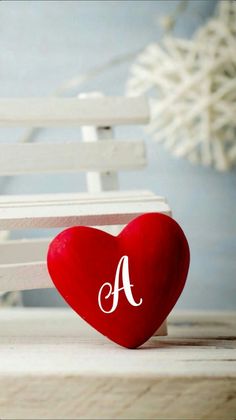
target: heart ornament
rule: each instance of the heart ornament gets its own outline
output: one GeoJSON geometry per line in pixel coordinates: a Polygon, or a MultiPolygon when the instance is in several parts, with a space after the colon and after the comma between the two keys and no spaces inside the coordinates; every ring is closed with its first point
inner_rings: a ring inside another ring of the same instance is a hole
{"type": "Polygon", "coordinates": [[[181,228],[171,217],[158,213],[148,213],[140,216],[131,221],[121,232],[118,236],[114,236],[95,228],[79,226],[69,228],[61,232],[54,238],[49,246],[47,259],[48,271],[56,288],[68,304],[86,321],[99,332],[117,344],[129,348],[137,348],[149,339],[159,327],[168,315],[177,301],[184,287],[188,272],[190,256],[188,242],[181,228]]]}

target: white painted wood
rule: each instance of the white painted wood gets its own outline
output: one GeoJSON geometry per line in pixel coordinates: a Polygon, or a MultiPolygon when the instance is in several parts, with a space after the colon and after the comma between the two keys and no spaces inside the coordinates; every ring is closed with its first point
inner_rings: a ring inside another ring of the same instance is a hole
{"type": "Polygon", "coordinates": [[[32,203],[45,203],[45,202],[54,204],[61,203],[67,204],[68,203],[76,202],[79,204],[81,200],[86,202],[101,200],[99,201],[116,200],[120,201],[129,200],[133,200],[151,198],[155,197],[159,201],[165,201],[164,197],[156,195],[150,190],[123,190],[121,191],[109,191],[98,193],[92,194],[87,192],[63,193],[32,194],[10,195],[0,195],[0,205],[7,205],[9,204],[14,205],[32,203]]]}
{"type": "Polygon", "coordinates": [[[159,338],[153,337],[139,350],[130,350],[119,347],[92,329],[72,311],[64,309],[24,309],[0,309],[0,361],[1,417],[5,419],[41,419],[45,418],[62,419],[82,418],[101,419],[190,419],[234,419],[236,407],[236,370],[235,351],[236,347],[235,334],[236,312],[175,312],[169,316],[169,337],[159,338]]]}
{"type": "Polygon", "coordinates": [[[13,240],[13,239],[2,241],[0,243],[0,264],[13,264],[29,262],[43,261],[47,253],[47,249],[49,244],[49,242],[53,239],[49,237],[47,238],[18,239],[13,240]]]}
{"type": "MultiPolygon", "coordinates": [[[[107,202],[112,203],[120,202],[121,203],[145,201],[150,198],[161,202],[165,202],[164,198],[160,196],[155,196],[151,191],[145,190],[130,190],[128,191],[109,191],[95,194],[83,193],[65,193],[49,194],[27,195],[8,195],[0,196],[0,208],[4,209],[24,207],[41,207],[39,206],[48,207],[62,206],[64,207],[73,205],[78,206],[84,203],[92,203],[96,204],[97,202],[106,204],[107,202]]],[[[11,254],[16,255],[14,254],[21,255],[21,250],[25,249],[23,245],[18,249],[13,248],[11,254]]],[[[0,261],[2,261],[1,255],[5,255],[3,250],[6,242],[2,241],[0,244],[0,261]]]]}
{"type": "Polygon", "coordinates": [[[108,199],[101,202],[98,200],[85,201],[81,200],[81,203],[71,203],[70,205],[46,203],[24,203],[20,205],[9,204],[0,204],[0,230],[27,229],[37,227],[42,228],[63,227],[77,225],[114,225],[125,224],[138,215],[149,212],[159,212],[170,215],[170,210],[169,205],[154,198],[156,197],[149,197],[144,200],[134,200],[112,201],[108,199]]]}
{"type": "Polygon", "coordinates": [[[143,141],[118,141],[104,140],[102,145],[98,142],[91,142],[87,143],[81,142],[53,143],[34,143],[24,144],[20,143],[12,144],[0,144],[0,175],[10,175],[47,172],[48,173],[86,171],[92,170],[97,171],[123,170],[140,169],[146,165],[145,148],[143,141]]]}
{"type": "Polygon", "coordinates": [[[9,231],[0,231],[0,245],[2,241],[6,241],[8,239],[9,235],[9,231]]]}
{"type": "Polygon", "coordinates": [[[163,337],[168,335],[167,318],[156,331],[154,335],[155,336],[163,336],[163,337]]]}
{"type": "MultiPolygon", "coordinates": [[[[95,171],[89,171],[86,173],[87,187],[88,192],[92,193],[104,191],[118,190],[119,186],[118,181],[118,174],[113,170],[121,170],[118,164],[112,171],[111,169],[99,172],[95,171]]],[[[98,127],[99,128],[93,127],[85,126],[81,129],[84,142],[96,142],[100,145],[100,149],[103,149],[104,139],[106,144],[109,139],[113,138],[112,129],[109,127],[104,128],[98,127]],[[103,140],[102,144],[100,144],[100,140],[103,140]]],[[[143,147],[142,158],[142,167],[146,166],[145,149],[143,147]]],[[[130,163],[133,165],[137,157],[134,156],[132,151],[130,151],[130,163]]],[[[111,159],[117,159],[115,152],[114,155],[111,159]]],[[[132,147],[132,143],[130,143],[132,147]]]]}
{"type": "Polygon", "coordinates": [[[149,109],[147,99],[143,97],[113,97],[91,98],[78,99],[76,98],[59,98],[52,97],[48,98],[0,98],[0,126],[27,126],[32,127],[71,126],[92,125],[101,127],[117,125],[138,124],[146,124],[149,120],[149,109]]]}
{"type": "Polygon", "coordinates": [[[39,262],[26,263],[12,264],[0,264],[0,292],[26,290],[32,289],[53,288],[54,286],[48,273],[46,263],[43,261],[39,262]]]}
{"type": "MultiPolygon", "coordinates": [[[[104,191],[119,190],[118,177],[118,173],[114,171],[98,172],[94,171],[86,172],[87,188],[88,192],[93,193],[104,191]]],[[[114,135],[112,127],[106,126],[107,127],[81,126],[82,136],[83,142],[95,142],[113,139],[114,135]]],[[[80,99],[104,97],[101,93],[97,92],[92,92],[87,94],[80,94],[79,97],[80,99]]],[[[130,158],[133,159],[133,153],[131,153],[130,158]]],[[[100,147],[103,148],[103,142],[100,147]]],[[[145,157],[145,152],[143,154],[145,157]]]]}
{"type": "MultiPolygon", "coordinates": [[[[47,309],[1,309],[0,314],[0,360],[4,361],[0,367],[0,377],[4,375],[8,377],[17,375],[41,377],[46,383],[46,376],[50,375],[66,377],[72,375],[78,377],[103,377],[136,378],[137,383],[142,377],[159,379],[172,377],[181,378],[219,378],[236,377],[235,345],[235,332],[236,312],[190,312],[170,314],[169,336],[161,339],[153,337],[143,346],[143,350],[129,350],[120,347],[111,342],[90,327],[71,310],[51,308],[47,309]]],[[[154,391],[153,399],[158,397],[154,391]]]]}
{"type": "Polygon", "coordinates": [[[105,192],[97,194],[81,193],[74,193],[70,194],[66,193],[62,194],[43,194],[35,195],[31,194],[27,195],[6,195],[0,196],[0,209],[20,207],[20,208],[36,206],[58,206],[74,205],[78,206],[82,204],[101,203],[120,203],[139,202],[156,201],[162,203],[162,202],[166,203],[165,199],[160,196],[156,196],[153,194],[142,194],[141,190],[139,195],[139,193],[134,191],[130,191],[130,197],[129,194],[124,194],[124,191],[116,191],[112,192],[105,192]]]}

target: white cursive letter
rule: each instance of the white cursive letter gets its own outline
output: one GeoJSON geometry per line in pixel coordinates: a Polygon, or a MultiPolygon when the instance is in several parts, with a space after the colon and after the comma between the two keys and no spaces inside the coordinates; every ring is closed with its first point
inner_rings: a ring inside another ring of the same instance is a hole
{"type": "Polygon", "coordinates": [[[114,291],[112,291],[112,285],[107,282],[102,285],[99,291],[98,296],[98,303],[101,310],[105,313],[110,313],[114,312],[118,305],[119,293],[122,290],[124,290],[127,299],[132,306],[140,306],[143,300],[142,297],[138,303],[134,300],[131,289],[134,285],[130,283],[129,271],[128,260],[128,256],[123,256],[120,260],[117,267],[115,277],[114,287],[114,291]],[[103,307],[101,301],[102,293],[105,287],[108,287],[108,293],[103,298],[108,299],[113,294],[113,304],[111,309],[107,312],[103,307]],[[119,288],[119,282],[121,266],[122,266],[122,277],[123,287],[119,288]]]}

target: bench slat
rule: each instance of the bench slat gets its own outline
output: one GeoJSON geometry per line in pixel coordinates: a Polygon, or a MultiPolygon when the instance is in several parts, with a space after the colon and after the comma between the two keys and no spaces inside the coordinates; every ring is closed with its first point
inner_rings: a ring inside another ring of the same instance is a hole
{"type": "Polygon", "coordinates": [[[52,238],[32,238],[30,239],[16,239],[18,240],[11,239],[0,242],[0,266],[4,264],[15,264],[36,261],[43,261],[47,252],[48,245],[52,238]]]}
{"type": "Polygon", "coordinates": [[[105,191],[97,193],[80,192],[72,193],[56,193],[36,194],[4,195],[0,195],[0,205],[13,204],[34,203],[38,203],[42,202],[49,203],[65,203],[76,201],[80,202],[80,200],[86,201],[91,200],[99,201],[106,200],[123,200],[127,199],[131,200],[144,199],[150,197],[154,197],[160,201],[165,201],[164,197],[155,195],[152,191],[148,190],[119,190],[117,191],[105,191]]]}
{"type": "Polygon", "coordinates": [[[43,261],[39,262],[25,263],[0,265],[0,292],[10,291],[25,290],[37,289],[46,288],[53,288],[54,285],[48,273],[46,263],[43,261]]]}
{"type": "Polygon", "coordinates": [[[149,120],[149,109],[147,99],[143,97],[109,97],[87,98],[77,99],[79,98],[62,98],[46,97],[44,98],[6,98],[0,99],[0,126],[48,127],[53,126],[74,126],[89,125],[102,127],[106,126],[140,124],[146,124],[149,120]]]}
{"type": "Polygon", "coordinates": [[[0,230],[6,230],[36,228],[46,228],[61,227],[79,225],[114,225],[125,224],[138,215],[148,212],[162,212],[166,214],[170,214],[170,210],[168,205],[151,197],[143,201],[139,200],[135,200],[123,202],[110,202],[109,200],[101,202],[97,201],[85,202],[77,203],[50,205],[42,203],[42,205],[31,205],[13,206],[12,204],[8,206],[0,205],[0,230]]]}
{"type": "Polygon", "coordinates": [[[143,168],[146,163],[145,146],[143,141],[118,141],[104,140],[102,143],[98,142],[87,142],[49,143],[23,144],[19,143],[13,144],[0,144],[0,175],[12,175],[32,173],[56,173],[84,171],[100,171],[102,172],[116,170],[131,170],[143,168]]]}

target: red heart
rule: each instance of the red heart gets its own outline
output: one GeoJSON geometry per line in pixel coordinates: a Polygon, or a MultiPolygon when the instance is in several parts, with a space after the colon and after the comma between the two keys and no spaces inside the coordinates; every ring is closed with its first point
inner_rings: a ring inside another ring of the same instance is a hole
{"type": "Polygon", "coordinates": [[[173,219],[165,215],[157,213],[150,213],[139,216],[129,223],[116,238],[111,235],[97,229],[88,227],[72,227],[61,232],[50,244],[48,254],[48,270],[57,289],[71,307],[85,320],[98,331],[120,345],[130,348],[136,348],[150,338],[165,319],[175,304],[183,289],[186,280],[189,264],[189,247],[183,231],[173,219]]]}

